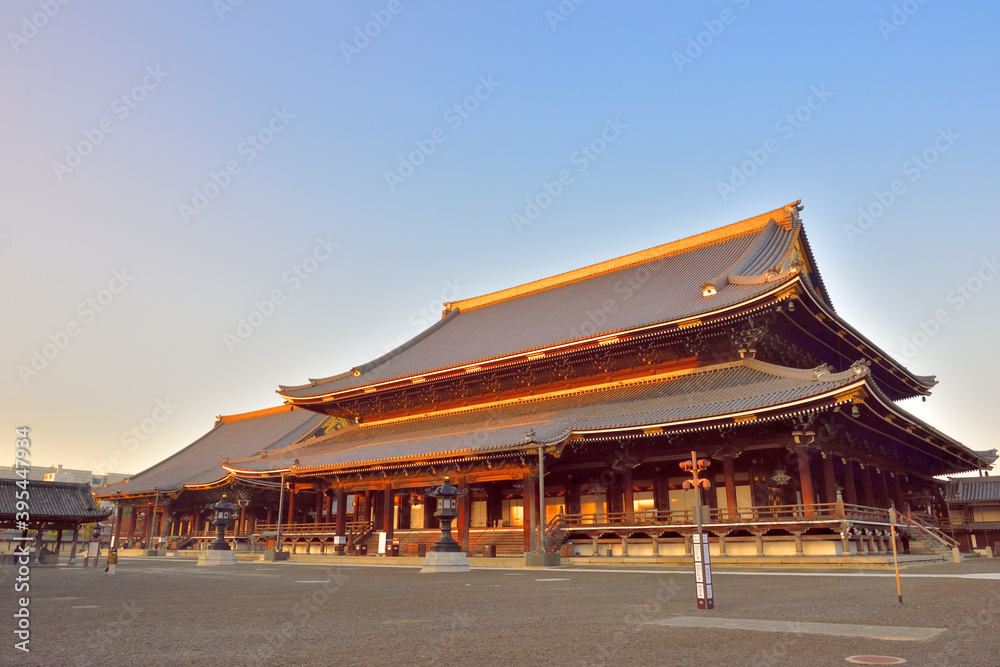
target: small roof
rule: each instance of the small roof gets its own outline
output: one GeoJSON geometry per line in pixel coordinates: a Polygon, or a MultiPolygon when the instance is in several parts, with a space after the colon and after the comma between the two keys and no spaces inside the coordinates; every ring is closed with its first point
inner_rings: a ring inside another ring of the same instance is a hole
{"type": "Polygon", "coordinates": [[[110,516],[110,511],[100,509],[94,502],[89,484],[62,482],[29,482],[25,490],[18,487],[18,480],[8,479],[0,479],[0,523],[14,522],[17,512],[17,493],[26,490],[28,495],[30,523],[53,523],[57,522],[76,523],[87,523],[100,521],[110,516]]]}
{"type": "MultiPolygon", "coordinates": [[[[403,345],[377,359],[337,376],[314,380],[303,386],[280,387],[278,393],[289,400],[313,398],[400,378],[497,359],[604,335],[693,317],[733,306],[771,291],[802,274],[800,267],[814,264],[803,233],[797,202],[722,228],[587,267],[498,292],[449,304],[443,319],[403,345]]],[[[825,290],[814,266],[810,266],[815,289],[825,298],[825,290]]]]}
{"type": "Polygon", "coordinates": [[[1000,476],[953,478],[948,481],[946,492],[949,502],[957,504],[970,503],[983,503],[1000,504],[1000,476]]]}
{"type": "Polygon", "coordinates": [[[109,497],[118,492],[129,495],[173,492],[184,486],[202,486],[220,482],[229,476],[220,463],[227,458],[248,456],[261,451],[284,447],[307,435],[321,424],[328,416],[285,405],[272,408],[229,416],[220,416],[213,429],[190,445],[164,460],[124,481],[97,490],[98,497],[109,497]]]}
{"type": "Polygon", "coordinates": [[[749,358],[713,366],[667,373],[660,377],[618,382],[599,388],[558,391],[548,396],[500,401],[492,406],[455,410],[419,417],[364,423],[303,443],[246,459],[229,461],[225,466],[238,474],[286,470],[294,459],[296,471],[345,469],[388,462],[407,463],[430,458],[473,455],[523,448],[527,443],[556,444],[575,434],[664,425],[674,428],[720,417],[745,415],[836,392],[869,376],[867,367],[858,366],[840,373],[829,373],[824,369],[792,369],[749,358]]]}

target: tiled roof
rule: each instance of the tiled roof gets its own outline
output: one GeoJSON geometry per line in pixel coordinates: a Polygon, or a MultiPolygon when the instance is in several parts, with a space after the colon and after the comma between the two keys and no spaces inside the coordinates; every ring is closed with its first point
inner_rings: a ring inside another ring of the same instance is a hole
{"type": "MultiPolygon", "coordinates": [[[[295,387],[281,387],[279,393],[289,399],[314,397],[398,378],[495,359],[583,339],[674,321],[733,306],[772,290],[799,275],[792,264],[796,242],[802,236],[797,203],[710,232],[528,284],[451,304],[447,316],[417,337],[380,358],[342,374],[295,387]],[[710,284],[718,293],[706,297],[702,291],[710,284]]],[[[812,277],[822,289],[818,274],[812,277]]]]}
{"type": "Polygon", "coordinates": [[[831,392],[866,377],[868,369],[831,374],[776,366],[752,359],[743,360],[673,375],[664,379],[640,381],[544,398],[510,401],[497,406],[380,424],[364,424],[282,450],[270,450],[264,459],[257,457],[227,462],[231,470],[251,472],[284,469],[297,458],[296,469],[339,468],[383,462],[441,456],[476,454],[515,448],[524,443],[527,431],[534,431],[533,442],[558,443],[573,433],[670,424],[735,414],[779,406],[831,392]]]}
{"type": "Polygon", "coordinates": [[[276,408],[220,418],[213,429],[190,445],[175,454],[125,481],[99,489],[96,493],[101,497],[107,497],[118,491],[129,494],[175,491],[184,485],[197,485],[210,484],[226,478],[228,473],[220,463],[225,458],[249,456],[261,451],[284,447],[305,436],[323,422],[327,416],[289,406],[276,408]]]}
{"type": "Polygon", "coordinates": [[[967,503],[1000,503],[1000,476],[991,476],[987,477],[974,477],[950,479],[947,488],[947,495],[949,502],[958,504],[967,503]]]}
{"type": "MultiPolygon", "coordinates": [[[[91,495],[90,485],[64,482],[30,482],[27,487],[28,496],[27,501],[30,521],[48,522],[57,520],[87,522],[98,521],[109,516],[109,512],[98,508],[91,495]]],[[[0,521],[12,521],[18,511],[16,494],[22,490],[17,485],[17,480],[0,479],[0,521]]]]}

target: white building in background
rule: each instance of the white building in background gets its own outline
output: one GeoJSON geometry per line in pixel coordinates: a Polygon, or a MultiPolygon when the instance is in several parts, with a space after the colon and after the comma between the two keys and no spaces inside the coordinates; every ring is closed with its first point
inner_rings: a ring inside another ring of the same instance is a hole
{"type": "MultiPolygon", "coordinates": [[[[82,483],[89,484],[94,487],[118,482],[131,476],[131,473],[117,473],[97,474],[89,470],[69,469],[65,468],[60,464],[55,467],[49,466],[29,466],[28,480],[40,482],[47,481],[82,483]]],[[[0,466],[0,479],[18,479],[21,477],[17,473],[15,467],[7,466],[0,466]]]]}

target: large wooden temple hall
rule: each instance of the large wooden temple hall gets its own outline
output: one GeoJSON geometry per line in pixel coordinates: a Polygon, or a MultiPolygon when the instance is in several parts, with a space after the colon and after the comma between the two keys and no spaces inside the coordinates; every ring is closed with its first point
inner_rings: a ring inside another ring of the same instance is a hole
{"type": "Polygon", "coordinates": [[[125,546],[195,548],[209,539],[210,506],[224,494],[240,508],[231,540],[273,547],[280,524],[281,548],[294,553],[374,553],[379,535],[405,553],[418,553],[438,536],[427,491],[447,475],[463,491],[455,536],[467,553],[519,556],[527,552],[559,552],[566,556],[682,557],[690,552],[696,491],[682,488],[687,475],[678,466],[694,452],[710,461],[707,530],[717,557],[856,557],[889,552],[889,507],[898,510],[909,550],[950,553],[949,538],[935,526],[947,515],[941,476],[989,469],[998,453],[971,450],[900,407],[901,400],[929,395],[936,379],[912,373],[838,315],[823,284],[796,203],[695,236],[505,290],[447,304],[440,321],[395,350],[341,373],[277,389],[284,406],[219,419],[212,430],[178,453],[122,483],[100,489],[97,496],[117,503],[116,541],[125,546]]]}

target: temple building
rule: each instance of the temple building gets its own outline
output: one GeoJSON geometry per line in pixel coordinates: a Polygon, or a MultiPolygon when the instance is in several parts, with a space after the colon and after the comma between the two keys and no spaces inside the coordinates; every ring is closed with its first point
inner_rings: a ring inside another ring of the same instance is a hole
{"type": "Polygon", "coordinates": [[[418,551],[436,538],[426,490],[447,475],[463,490],[455,535],[466,552],[506,555],[559,551],[565,556],[681,557],[690,553],[697,491],[682,488],[687,475],[678,466],[694,453],[712,462],[705,475],[713,485],[703,496],[713,551],[722,557],[849,556],[887,553],[890,506],[898,511],[912,552],[950,553],[951,539],[935,525],[946,513],[942,483],[935,477],[990,468],[997,452],[974,452],[901,408],[900,400],[928,396],[936,380],[907,370],[837,314],[825,289],[795,203],[692,237],[498,292],[447,304],[440,321],[398,348],[339,374],[277,389],[286,406],[224,419],[200,440],[155,467],[99,493],[143,520],[126,537],[162,535],[191,543],[204,534],[205,509],[225,491],[241,501],[241,517],[233,537],[275,542],[279,526],[284,549],[313,553],[343,552],[397,539],[404,553],[418,551]]]}

